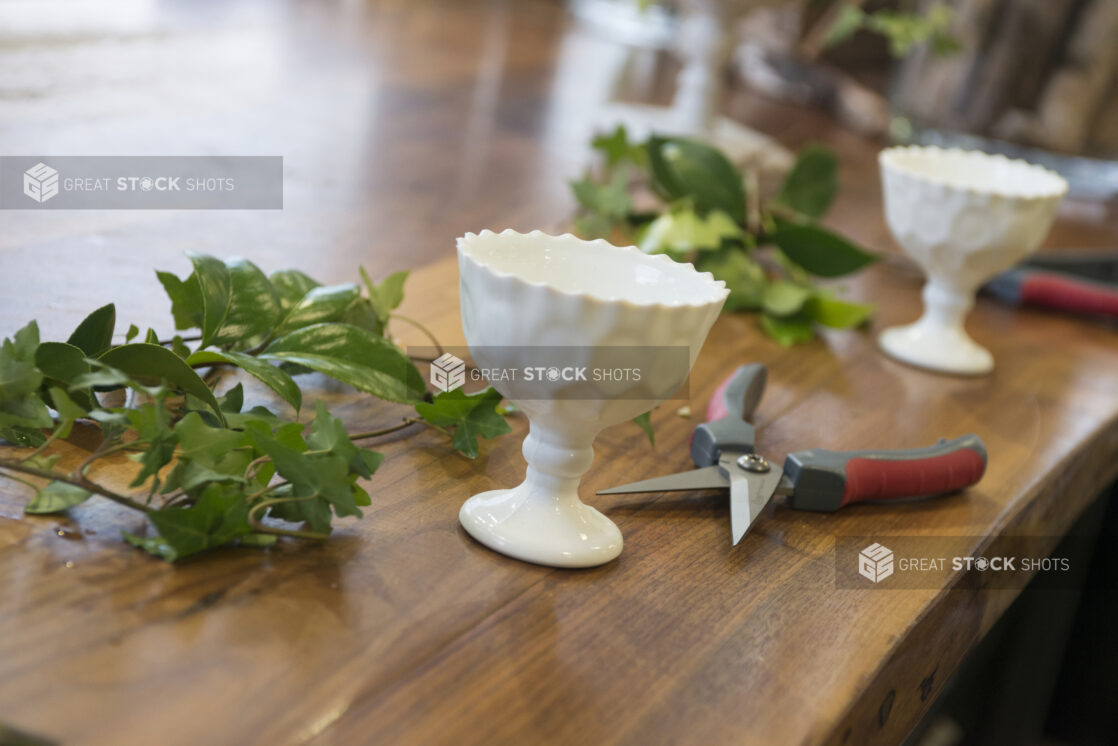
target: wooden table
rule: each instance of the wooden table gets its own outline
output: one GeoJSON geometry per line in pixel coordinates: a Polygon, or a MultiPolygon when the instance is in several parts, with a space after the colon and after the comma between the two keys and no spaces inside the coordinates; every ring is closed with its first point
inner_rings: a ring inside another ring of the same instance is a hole
{"type": "MultiPolygon", "coordinates": [[[[692,409],[700,412],[719,376],[743,361],[764,361],[772,375],[756,421],[766,455],[776,458],[801,447],[920,447],[940,436],[977,432],[989,447],[990,467],[979,487],[935,503],[855,507],[828,517],[770,506],[740,547],[730,548],[726,499],[711,495],[590,497],[595,489],[688,467],[684,443],[696,420],[657,410],[655,449],[629,424],[602,433],[584,495],[620,525],[626,544],[620,560],[590,571],[558,571],[508,560],[477,545],[457,526],[457,509],[467,495],[518,481],[523,421],[473,462],[456,455],[433,432],[400,437],[377,446],[389,456],[372,483],[373,507],[322,545],[284,544],[271,551],[227,550],[171,567],[122,544],[118,532],[141,523],[112,506],[89,502],[67,518],[22,516],[27,490],[7,481],[0,488],[0,721],[72,744],[631,743],[892,743],[906,735],[959,663],[1014,598],[1016,591],[978,591],[960,575],[942,588],[902,591],[835,589],[835,535],[952,535],[977,537],[974,548],[1008,535],[1060,536],[1118,471],[1118,335],[1093,323],[980,301],[969,328],[998,359],[993,376],[969,379],[936,376],[891,362],[876,352],[871,331],[916,317],[919,282],[896,270],[877,266],[851,283],[850,295],[880,304],[870,332],[832,333],[813,343],[785,350],[761,335],[750,315],[725,316],[715,326],[692,376],[692,409]]],[[[283,213],[2,213],[0,219],[0,329],[5,335],[34,315],[55,338],[104,300],[117,299],[124,320],[167,326],[166,307],[150,269],[183,269],[182,249],[246,254],[270,269],[297,265],[328,280],[351,279],[358,261],[377,272],[434,261],[410,280],[405,312],[429,322],[447,343],[459,339],[452,237],[469,228],[558,226],[570,208],[561,176],[576,171],[581,153],[560,147],[587,120],[569,121],[569,87],[583,79],[580,59],[605,43],[564,29],[559,8],[542,3],[396,3],[348,12],[297,6],[281,11],[232,4],[227,25],[199,9],[71,34],[49,58],[41,41],[0,48],[0,70],[35,61],[91,71],[84,83],[59,74],[57,87],[29,93],[0,126],[10,152],[280,152],[287,158],[288,200],[283,213]],[[229,82],[241,98],[207,93],[206,80],[238,58],[246,64],[229,82]]],[[[831,224],[874,247],[887,250],[872,144],[833,127],[820,116],[738,94],[731,112],[795,146],[814,138],[838,149],[845,187],[831,224]]],[[[322,395],[357,428],[390,422],[400,413],[332,388],[322,395]]],[[[1063,221],[1048,245],[1102,246],[1116,237],[1115,227],[1063,221]]],[[[87,442],[68,443],[67,463],[79,459],[87,442]]]]}

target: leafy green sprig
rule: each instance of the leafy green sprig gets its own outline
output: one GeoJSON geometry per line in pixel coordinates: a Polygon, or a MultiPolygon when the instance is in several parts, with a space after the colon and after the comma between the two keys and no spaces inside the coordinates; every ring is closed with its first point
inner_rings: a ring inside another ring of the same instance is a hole
{"type": "Polygon", "coordinates": [[[193,272],[186,278],[156,273],[171,299],[176,331],[185,332],[163,341],[151,328],[139,342],[140,329],[130,326],[123,344],[113,345],[117,313],[111,304],[93,311],[64,342],[41,342],[35,321],[0,343],[0,439],[31,450],[28,454],[0,446],[0,474],[29,485],[35,492],[25,511],[33,514],[60,513],[97,495],[144,514],[153,530],[146,536],[124,534],[130,543],[171,561],[224,545],[269,546],[281,535],[321,540],[330,533],[334,517],[359,516],[372,500],[358,481],[371,479],[384,456],[353,441],[377,438],[419,423],[446,434],[456,450],[471,458],[478,457],[478,438],[491,438],[511,430],[498,408],[501,396],[491,389],[468,395],[459,390],[431,396],[414,362],[385,333],[391,318],[423,326],[398,314],[407,272],[397,273],[376,284],[362,271],[365,295],[356,284],[325,286],[294,269],[267,276],[247,260],[192,255],[193,272]],[[218,397],[216,389],[224,371],[240,368],[277,394],[298,414],[304,395],[295,378],[315,370],[388,401],[411,406],[415,414],[379,430],[352,435],[319,401],[310,426],[261,406],[244,411],[244,389],[240,382],[218,397]],[[100,428],[100,443],[78,467],[63,470],[51,446],[70,435],[77,422],[100,428]],[[124,451],[138,466],[127,494],[107,487],[93,474],[103,458],[124,451]],[[26,477],[48,480],[42,487],[26,477]]]}
{"type": "Polygon", "coordinates": [[[664,253],[679,261],[688,261],[725,282],[730,291],[725,311],[758,310],[762,329],[785,346],[813,339],[817,325],[844,329],[862,325],[871,315],[873,306],[841,300],[829,289],[815,285],[816,278],[836,278],[853,273],[878,259],[875,255],[818,224],[837,193],[837,163],[834,154],[822,146],[810,146],[802,151],[775,198],[762,205],[752,176],[740,172],[718,149],[690,139],[654,136],[642,143],[631,143],[623,126],[595,138],[591,146],[602,154],[602,167],[570,185],[580,206],[574,229],[585,237],[609,237],[619,243],[634,243],[647,253],[664,253]]]}
{"type": "Polygon", "coordinates": [[[888,41],[890,53],[893,57],[903,58],[920,45],[927,43],[932,53],[938,56],[947,56],[962,50],[961,42],[950,32],[954,13],[952,8],[942,3],[933,3],[921,13],[883,8],[868,13],[856,5],[844,2],[823,40],[825,46],[834,46],[849,40],[859,29],[880,35],[888,41]]]}

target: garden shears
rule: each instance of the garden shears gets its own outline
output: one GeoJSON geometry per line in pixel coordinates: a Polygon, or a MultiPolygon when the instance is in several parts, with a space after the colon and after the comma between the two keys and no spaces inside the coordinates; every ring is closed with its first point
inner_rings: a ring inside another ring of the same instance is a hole
{"type": "Polygon", "coordinates": [[[689,453],[698,469],[628,484],[597,492],[603,494],[729,489],[733,545],[737,545],[774,495],[788,496],[787,505],[793,509],[832,512],[851,503],[930,496],[956,491],[978,483],[985,471],[988,456],[982,440],[974,434],[939,442],[931,447],[903,450],[865,450],[842,452],[814,449],[788,453],[781,470],[754,450],[755,428],[749,421],[763,394],[768,370],[761,364],[742,365],[716,389],[707,410],[707,421],[694,428],[689,453]]]}
{"type": "Polygon", "coordinates": [[[1031,257],[1017,267],[995,277],[985,288],[994,297],[1011,304],[1039,306],[1067,312],[1118,319],[1118,252],[1055,252],[1031,257]]]}

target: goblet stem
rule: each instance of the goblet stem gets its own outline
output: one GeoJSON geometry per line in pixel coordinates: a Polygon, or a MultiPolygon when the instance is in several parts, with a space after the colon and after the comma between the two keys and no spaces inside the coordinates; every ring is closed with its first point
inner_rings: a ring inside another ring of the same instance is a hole
{"type": "Polygon", "coordinates": [[[528,464],[524,481],[512,489],[496,490],[473,496],[462,507],[459,517],[464,528],[478,541],[499,552],[534,563],[560,567],[590,567],[600,565],[617,557],[622,547],[622,536],[615,524],[595,509],[582,503],[578,495],[579,481],[593,461],[593,432],[575,436],[533,423],[521,449],[528,464]]]}
{"type": "Polygon", "coordinates": [[[522,452],[528,465],[526,472],[525,484],[532,485],[535,492],[562,500],[578,500],[578,487],[581,477],[590,467],[593,461],[592,435],[589,441],[583,441],[563,436],[545,428],[532,424],[522,446],[522,452]]]}
{"type": "Polygon", "coordinates": [[[933,278],[926,283],[922,293],[925,307],[921,323],[929,326],[955,329],[965,335],[964,326],[965,317],[974,306],[973,291],[966,292],[955,289],[933,278]]]}
{"type": "Polygon", "coordinates": [[[909,325],[887,329],[881,335],[879,341],[881,348],[893,357],[913,365],[943,372],[966,374],[981,374],[990,372],[993,367],[993,357],[987,350],[973,341],[965,331],[964,320],[974,304],[974,288],[961,289],[932,277],[923,289],[924,312],[919,320],[909,325]]]}

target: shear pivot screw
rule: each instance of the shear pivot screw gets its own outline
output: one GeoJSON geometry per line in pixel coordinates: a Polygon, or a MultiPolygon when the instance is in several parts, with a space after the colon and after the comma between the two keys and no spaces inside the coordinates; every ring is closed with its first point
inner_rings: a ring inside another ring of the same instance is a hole
{"type": "Polygon", "coordinates": [[[737,465],[744,470],[755,473],[765,473],[769,471],[771,467],[770,463],[763,457],[758,454],[750,453],[741,456],[737,460],[737,465]]]}

